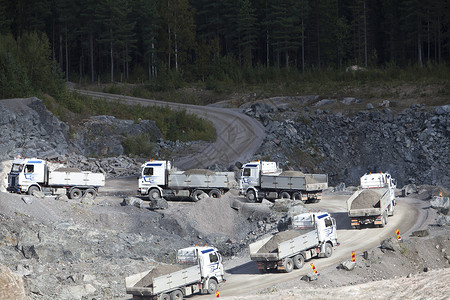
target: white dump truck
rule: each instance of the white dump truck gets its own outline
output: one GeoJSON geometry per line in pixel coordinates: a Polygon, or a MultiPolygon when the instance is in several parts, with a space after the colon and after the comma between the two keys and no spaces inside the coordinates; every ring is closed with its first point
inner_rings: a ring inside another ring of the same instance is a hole
{"type": "Polygon", "coordinates": [[[361,228],[362,225],[367,225],[371,224],[383,227],[388,223],[388,216],[392,216],[394,213],[394,207],[396,203],[395,198],[395,193],[396,183],[389,173],[370,173],[362,176],[360,180],[360,187],[347,201],[347,205],[348,215],[351,220],[351,226],[356,229],[361,228]]]}
{"type": "Polygon", "coordinates": [[[338,245],[336,229],[336,221],[326,212],[311,212],[302,214],[292,217],[291,222],[291,229],[266,237],[249,245],[250,258],[258,263],[258,268],[262,274],[268,271],[279,271],[290,272],[295,268],[299,269],[303,267],[305,261],[315,257],[331,257],[333,251],[333,247],[338,245]]]}
{"type": "Polygon", "coordinates": [[[261,202],[263,198],[270,199],[282,198],[287,199],[300,200],[304,202],[319,202],[322,197],[322,191],[328,187],[328,178],[327,174],[307,174],[297,171],[282,171],[276,162],[258,161],[244,164],[241,171],[239,193],[247,198],[248,201],[252,202],[256,201],[261,202]]]}
{"type": "Polygon", "coordinates": [[[234,172],[215,172],[210,170],[200,169],[195,169],[184,171],[177,170],[176,168],[172,168],[170,161],[162,160],[145,162],[141,167],[138,182],[138,195],[144,196],[148,195],[150,200],[156,200],[162,197],[189,197],[195,201],[200,200],[200,197],[204,192],[212,198],[219,198],[235,185],[234,172]]]}
{"type": "Polygon", "coordinates": [[[20,158],[13,161],[11,170],[8,176],[8,185],[7,190],[11,192],[20,193],[27,193],[32,195],[34,191],[40,191],[48,195],[66,194],[70,199],[78,199],[85,195],[95,198],[98,192],[98,188],[105,185],[105,175],[101,173],[86,172],[71,168],[60,168],[55,170],[51,170],[47,161],[35,158],[20,158]]]}
{"type": "Polygon", "coordinates": [[[188,296],[197,293],[203,293],[214,294],[218,289],[218,284],[224,281],[224,272],[221,255],[216,248],[207,246],[202,247],[194,246],[178,250],[177,255],[177,259],[178,265],[170,265],[163,267],[156,267],[153,269],[129,276],[125,278],[126,294],[133,294],[133,299],[151,299],[166,300],[173,299],[182,300],[184,296],[188,296]]]}

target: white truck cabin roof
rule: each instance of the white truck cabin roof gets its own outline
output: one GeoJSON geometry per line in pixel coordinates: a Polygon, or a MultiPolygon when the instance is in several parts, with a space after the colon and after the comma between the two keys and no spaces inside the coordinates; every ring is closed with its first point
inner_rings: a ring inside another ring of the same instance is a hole
{"type": "Polygon", "coordinates": [[[243,165],[243,168],[258,168],[260,169],[262,173],[272,173],[279,172],[279,170],[278,166],[276,162],[262,161],[253,161],[255,162],[250,162],[243,165]]]}
{"type": "Polygon", "coordinates": [[[361,177],[360,182],[362,188],[372,188],[385,187],[388,182],[389,177],[390,179],[390,174],[388,173],[383,173],[379,172],[381,173],[373,173],[365,174],[361,177]]]}

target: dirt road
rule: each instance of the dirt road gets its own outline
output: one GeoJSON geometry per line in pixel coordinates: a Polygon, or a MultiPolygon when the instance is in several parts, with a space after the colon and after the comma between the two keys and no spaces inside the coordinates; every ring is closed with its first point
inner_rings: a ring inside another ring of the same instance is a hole
{"type": "Polygon", "coordinates": [[[200,168],[215,164],[223,164],[228,165],[233,164],[237,161],[244,161],[250,159],[253,154],[259,147],[265,136],[264,126],[258,121],[243,114],[236,110],[209,106],[200,106],[151,100],[147,99],[82,90],[74,90],[83,95],[88,95],[94,98],[100,98],[108,100],[119,100],[126,103],[133,104],[139,104],[145,106],[168,106],[173,109],[185,109],[186,111],[211,121],[215,126],[217,134],[217,140],[208,146],[199,153],[195,153],[175,161],[175,166],[181,169],[200,168]]]}
{"type": "MultiPolygon", "coordinates": [[[[350,228],[346,211],[345,201],[350,195],[334,196],[326,195],[320,203],[310,205],[311,208],[318,209],[331,212],[336,219],[338,231],[338,239],[341,245],[335,248],[332,257],[328,258],[313,259],[315,267],[319,270],[336,265],[343,261],[350,259],[352,251],[359,253],[371,249],[380,245],[381,241],[387,238],[395,236],[395,230],[398,228],[401,233],[405,235],[413,228],[419,229],[422,223],[426,220],[426,212],[422,212],[416,208],[416,200],[411,198],[401,198],[398,202],[394,216],[389,218],[388,224],[383,228],[364,228],[360,230],[354,230],[350,228]]],[[[299,278],[303,275],[311,272],[310,262],[306,262],[304,268],[288,273],[260,274],[255,263],[244,257],[231,260],[225,263],[227,283],[220,285],[220,297],[235,296],[242,296],[252,294],[260,290],[271,287],[277,284],[299,278]]],[[[214,297],[201,295],[193,297],[192,299],[211,299],[214,297]]]]}

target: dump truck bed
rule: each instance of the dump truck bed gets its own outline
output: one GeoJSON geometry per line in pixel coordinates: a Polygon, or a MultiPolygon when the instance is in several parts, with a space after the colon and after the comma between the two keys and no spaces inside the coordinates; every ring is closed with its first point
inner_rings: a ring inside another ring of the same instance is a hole
{"type": "Polygon", "coordinates": [[[362,189],[355,192],[347,201],[348,215],[351,217],[376,216],[381,215],[386,209],[390,203],[389,198],[389,190],[386,188],[373,188],[371,189],[362,189]]]}
{"type": "Polygon", "coordinates": [[[255,242],[249,245],[250,259],[256,261],[277,261],[289,256],[292,256],[303,251],[314,247],[318,245],[318,240],[317,231],[313,228],[307,228],[309,229],[284,231],[255,242]]]}
{"type": "Polygon", "coordinates": [[[211,188],[230,189],[233,187],[234,177],[234,173],[230,172],[210,172],[202,174],[200,172],[196,173],[191,173],[187,171],[185,172],[177,172],[169,174],[168,181],[169,187],[174,188],[211,188]]]}
{"type": "Polygon", "coordinates": [[[191,267],[167,274],[156,277],[151,277],[152,270],[150,270],[129,276],[125,278],[126,293],[141,296],[151,296],[175,289],[178,287],[184,286],[198,282],[201,280],[201,274],[199,264],[191,267]]]}
{"type": "Polygon", "coordinates": [[[52,186],[90,186],[99,187],[105,185],[105,177],[103,173],[82,172],[64,171],[51,171],[49,173],[48,184],[52,186]]]}
{"type": "Polygon", "coordinates": [[[288,190],[293,190],[314,191],[326,189],[328,186],[328,179],[326,174],[304,174],[300,172],[292,171],[286,171],[277,176],[278,175],[261,175],[261,188],[269,189],[288,190]]]}

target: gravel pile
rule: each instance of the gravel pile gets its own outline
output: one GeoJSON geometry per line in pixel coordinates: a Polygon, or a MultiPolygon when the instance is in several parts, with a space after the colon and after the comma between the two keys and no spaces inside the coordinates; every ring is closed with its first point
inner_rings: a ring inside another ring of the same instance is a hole
{"type": "Polygon", "coordinates": [[[286,170],[288,171],[283,171],[280,175],[280,176],[295,177],[303,177],[306,175],[303,172],[299,171],[294,171],[286,170]]]}
{"type": "Polygon", "coordinates": [[[161,276],[174,272],[184,269],[183,266],[175,264],[173,265],[167,264],[163,264],[165,265],[159,265],[155,266],[152,270],[137,283],[136,282],[135,287],[152,287],[153,285],[153,279],[158,277],[161,276]]]}
{"type": "Polygon", "coordinates": [[[272,236],[272,238],[263,246],[258,250],[258,253],[276,253],[278,248],[279,244],[288,240],[295,238],[308,232],[312,230],[313,229],[306,229],[302,230],[288,230],[280,232],[272,236]]]}
{"type": "Polygon", "coordinates": [[[380,206],[380,199],[381,195],[375,191],[369,189],[370,190],[365,189],[367,190],[364,190],[359,194],[357,198],[355,198],[351,204],[351,210],[356,209],[375,208],[379,208],[380,206]]]}

